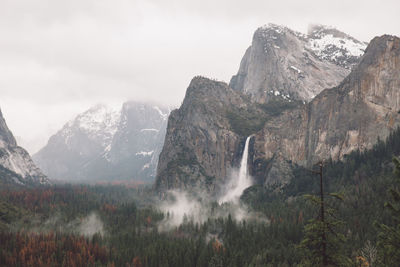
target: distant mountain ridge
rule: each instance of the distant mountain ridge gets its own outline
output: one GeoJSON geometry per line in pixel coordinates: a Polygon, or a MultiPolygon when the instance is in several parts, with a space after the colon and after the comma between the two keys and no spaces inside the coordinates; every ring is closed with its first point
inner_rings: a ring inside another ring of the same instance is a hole
{"type": "Polygon", "coordinates": [[[159,152],[162,147],[169,109],[145,103],[135,102],[125,102],[120,110],[112,109],[104,105],[97,105],[82,113],[68,123],[58,132],[50,138],[48,144],[32,157],[43,170],[52,179],[76,182],[81,181],[99,181],[132,180],[149,182],[154,178],[159,152]]]}
{"type": "Polygon", "coordinates": [[[0,183],[7,183],[23,185],[33,185],[48,184],[49,180],[34,163],[26,150],[18,146],[16,141],[13,135],[9,129],[0,109],[0,183]]]}

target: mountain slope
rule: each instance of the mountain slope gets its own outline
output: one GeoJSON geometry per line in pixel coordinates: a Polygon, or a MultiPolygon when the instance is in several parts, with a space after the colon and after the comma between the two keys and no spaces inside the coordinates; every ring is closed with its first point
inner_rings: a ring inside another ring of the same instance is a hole
{"type": "Polygon", "coordinates": [[[120,111],[110,109],[104,105],[98,105],[79,115],[68,123],[57,133],[51,137],[47,145],[32,157],[50,178],[67,181],[104,181],[125,180],[148,181],[154,178],[158,155],[162,145],[168,114],[168,110],[147,104],[135,102],[126,102],[120,111]]]}
{"type": "Polygon", "coordinates": [[[129,179],[133,177],[137,180],[148,181],[154,180],[159,155],[164,142],[169,113],[170,109],[149,104],[137,102],[128,102],[123,104],[118,128],[110,145],[106,150],[103,158],[107,160],[113,167],[109,174],[116,179],[129,179]]]}
{"type": "MultiPolygon", "coordinates": [[[[320,160],[331,158],[335,160],[340,159],[352,151],[370,149],[379,139],[384,140],[394,128],[400,124],[400,38],[386,35],[381,37],[377,37],[372,40],[358,66],[354,68],[350,75],[337,87],[324,90],[306,106],[293,112],[288,112],[265,125],[264,129],[256,134],[255,149],[255,158],[270,163],[270,169],[278,162],[278,158],[305,166],[309,166],[320,160]]],[[[264,170],[264,180],[268,183],[276,181],[280,177],[272,177],[268,170],[264,170]]]]}
{"type": "Polygon", "coordinates": [[[216,177],[226,176],[227,168],[234,159],[234,153],[238,148],[240,140],[238,135],[231,131],[228,120],[225,115],[225,107],[232,105],[239,105],[244,102],[240,95],[233,92],[225,83],[213,81],[200,77],[195,77],[191,82],[187,90],[186,95],[181,107],[177,110],[172,111],[169,118],[167,131],[164,146],[160,155],[160,159],[157,171],[156,187],[160,190],[175,188],[192,188],[197,187],[204,188],[206,184],[211,184],[215,182],[216,177]]]}
{"type": "Polygon", "coordinates": [[[285,110],[294,108],[302,103],[282,101],[280,97],[274,99],[274,108],[252,102],[250,97],[232,89],[226,83],[195,76],[187,89],[184,100],[180,108],[171,112],[169,119],[165,141],[157,170],[156,189],[161,191],[174,188],[204,190],[213,191],[216,185],[224,181],[229,176],[231,169],[239,164],[247,136],[260,130],[265,122],[278,115],[285,110]]]}
{"type": "Polygon", "coordinates": [[[156,188],[160,190],[175,188],[195,188],[206,185],[209,190],[213,190],[218,183],[226,178],[230,168],[237,166],[242,151],[245,138],[251,134],[255,136],[250,143],[249,152],[250,172],[257,182],[266,184],[285,183],[293,177],[292,168],[294,164],[309,166],[321,159],[340,159],[353,150],[371,148],[379,138],[384,139],[400,122],[400,79],[399,38],[392,36],[381,36],[372,40],[359,64],[353,68],[351,74],[336,87],[324,90],[306,105],[284,97],[279,94],[272,94],[266,104],[254,103],[254,98],[235,90],[230,89],[226,84],[202,78],[194,78],[189,86],[182,106],[171,114],[168,126],[165,145],[161,154],[157,173],[156,188]]]}
{"type": "Polygon", "coordinates": [[[30,156],[26,150],[18,146],[12,133],[8,128],[0,109],[0,180],[5,183],[30,184],[48,184],[48,179],[33,162],[30,156]]]}
{"type": "Polygon", "coordinates": [[[353,65],[357,63],[367,44],[358,41],[344,33],[332,28],[321,26],[312,26],[308,35],[301,34],[286,27],[270,24],[256,30],[253,37],[252,44],[247,50],[241,62],[238,73],[232,77],[230,84],[231,88],[251,95],[254,101],[266,104],[273,95],[279,95],[287,99],[309,101],[324,89],[336,86],[347,76],[353,65]]]}

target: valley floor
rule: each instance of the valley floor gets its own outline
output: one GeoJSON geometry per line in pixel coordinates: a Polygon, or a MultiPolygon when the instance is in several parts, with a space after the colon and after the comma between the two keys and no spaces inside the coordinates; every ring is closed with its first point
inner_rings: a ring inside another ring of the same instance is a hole
{"type": "MultiPolygon", "coordinates": [[[[27,188],[3,188],[0,193],[0,266],[200,266],[313,266],[311,259],[319,258],[319,248],[310,246],[307,242],[314,237],[318,245],[318,229],[318,208],[303,196],[307,194],[317,196],[319,187],[317,176],[298,166],[295,172],[295,178],[284,187],[268,188],[258,185],[248,188],[240,199],[250,210],[266,220],[235,220],[234,214],[230,214],[229,205],[220,205],[216,202],[203,204],[212,215],[200,221],[186,215],[180,224],[162,227],[174,215],[160,211],[160,204],[149,187],[129,188],[122,186],[59,185],[27,188]]],[[[341,201],[326,199],[327,210],[335,215],[335,233],[343,239],[326,241],[336,246],[327,249],[327,253],[333,253],[333,260],[341,259],[343,266],[390,266],[399,259],[399,250],[393,249],[400,241],[393,235],[389,243],[384,228],[399,230],[398,220],[384,206],[385,201],[392,201],[387,189],[399,187],[398,177],[393,172],[392,155],[400,155],[400,131],[395,131],[385,143],[381,141],[372,149],[363,153],[357,152],[350,154],[344,162],[327,162],[324,168],[325,186],[327,194],[338,191],[343,197],[341,201]]]]}

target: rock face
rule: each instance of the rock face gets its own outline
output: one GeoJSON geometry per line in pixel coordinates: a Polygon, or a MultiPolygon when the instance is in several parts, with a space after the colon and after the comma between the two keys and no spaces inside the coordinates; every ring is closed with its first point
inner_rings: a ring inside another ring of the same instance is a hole
{"type": "Polygon", "coordinates": [[[166,108],[144,103],[134,102],[128,102],[123,105],[118,128],[115,134],[108,152],[106,153],[105,157],[112,165],[111,171],[113,177],[121,177],[125,179],[135,178],[147,182],[153,182],[155,178],[159,155],[163,146],[170,109],[166,108]]]}
{"type": "MultiPolygon", "coordinates": [[[[250,174],[260,183],[269,184],[284,183],[292,177],[293,164],[309,166],[321,159],[340,159],[352,151],[358,149],[362,150],[372,147],[379,137],[384,140],[392,130],[400,124],[400,38],[385,35],[373,39],[366,50],[365,54],[351,72],[338,86],[324,90],[307,104],[300,103],[289,97],[282,97],[282,93],[270,95],[267,103],[254,103],[254,95],[243,94],[240,90],[233,90],[225,84],[198,77],[193,79],[188,89],[182,106],[171,113],[168,124],[166,137],[157,172],[156,189],[161,190],[176,188],[193,188],[206,187],[211,192],[219,182],[225,180],[230,169],[238,164],[246,137],[254,133],[249,149],[250,174]]],[[[334,72],[341,66],[326,62],[332,66],[334,72]]]]}
{"type": "Polygon", "coordinates": [[[272,95],[280,95],[287,99],[309,101],[324,89],[336,86],[348,75],[352,66],[358,62],[360,57],[364,52],[366,44],[359,41],[335,29],[322,26],[314,26],[310,28],[308,36],[284,27],[270,24],[258,29],[254,34],[252,44],[247,50],[241,62],[238,73],[230,80],[230,87],[241,92],[252,95],[252,100],[261,103],[267,103],[272,95]]]}
{"type": "Polygon", "coordinates": [[[48,184],[48,179],[34,163],[26,150],[18,146],[12,133],[8,128],[0,109],[0,177],[1,183],[15,183],[23,185],[30,184],[48,184]]]}
{"type": "Polygon", "coordinates": [[[201,188],[214,183],[217,177],[225,177],[230,165],[234,161],[235,153],[238,149],[240,139],[238,135],[231,130],[226,114],[226,108],[231,106],[242,107],[246,106],[246,102],[241,94],[235,92],[224,83],[214,81],[200,77],[195,77],[191,82],[187,90],[184,101],[179,109],[172,111],[169,118],[166,136],[157,171],[156,187],[160,190],[175,188],[187,189],[196,187],[201,188]]]}
{"type": "Polygon", "coordinates": [[[168,113],[167,109],[148,104],[136,102],[126,102],[120,110],[113,110],[103,105],[98,105],[79,115],[68,123],[57,133],[51,137],[47,145],[32,157],[35,161],[51,179],[70,181],[112,181],[131,180],[148,182],[154,179],[158,158],[164,139],[168,113]]]}
{"type": "MultiPolygon", "coordinates": [[[[271,110],[263,105],[253,103],[249,96],[231,89],[227,84],[201,77],[195,77],[191,82],[187,90],[182,106],[177,110],[172,111],[169,118],[166,136],[157,171],[156,188],[161,191],[174,188],[187,189],[198,188],[195,190],[204,189],[212,192],[217,184],[225,180],[229,174],[231,168],[239,164],[247,136],[260,130],[266,121],[281,113],[276,109],[271,110]]],[[[276,103],[282,110],[294,108],[298,103],[281,102],[281,98],[277,98],[276,103]]]]}
{"type": "MultiPolygon", "coordinates": [[[[256,134],[254,158],[270,163],[270,167],[282,162],[293,162],[305,166],[309,166],[319,160],[332,158],[334,160],[341,159],[347,154],[357,149],[362,150],[372,147],[377,141],[378,137],[383,140],[388,136],[391,130],[400,125],[400,38],[385,35],[381,37],[377,37],[372,40],[358,66],[354,68],[350,75],[337,87],[324,90],[308,104],[301,108],[284,114],[265,124],[264,129],[256,134]]],[[[270,175],[266,168],[263,179],[268,183],[276,182],[277,178],[270,175]]],[[[257,166],[254,166],[254,171],[261,173],[257,166]]]]}

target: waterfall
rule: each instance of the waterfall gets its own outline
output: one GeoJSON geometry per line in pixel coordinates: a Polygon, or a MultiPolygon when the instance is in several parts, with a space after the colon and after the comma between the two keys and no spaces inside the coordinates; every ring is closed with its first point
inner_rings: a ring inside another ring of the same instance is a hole
{"type": "Polygon", "coordinates": [[[240,197],[245,189],[251,186],[252,184],[251,178],[248,175],[248,165],[247,167],[248,159],[248,148],[249,142],[252,136],[248,136],[246,140],[245,145],[240,164],[240,168],[238,173],[234,173],[232,176],[227,188],[228,188],[224,195],[220,198],[219,203],[228,202],[238,202],[240,197]]]}

